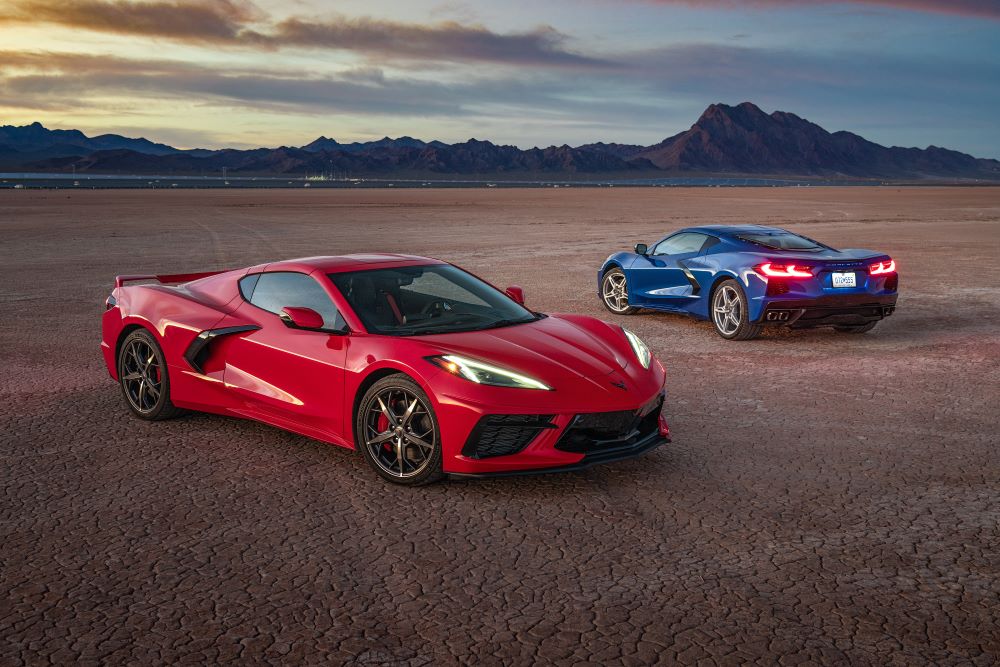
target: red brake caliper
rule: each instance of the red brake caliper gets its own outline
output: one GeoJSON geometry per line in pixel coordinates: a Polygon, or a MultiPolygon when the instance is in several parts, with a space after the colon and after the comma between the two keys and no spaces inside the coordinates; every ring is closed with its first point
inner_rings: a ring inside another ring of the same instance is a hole
{"type": "MultiPolygon", "coordinates": [[[[376,427],[378,433],[383,433],[389,428],[389,422],[385,414],[383,413],[378,416],[376,427]]],[[[382,446],[385,451],[389,452],[393,449],[389,441],[385,441],[382,446]]]]}

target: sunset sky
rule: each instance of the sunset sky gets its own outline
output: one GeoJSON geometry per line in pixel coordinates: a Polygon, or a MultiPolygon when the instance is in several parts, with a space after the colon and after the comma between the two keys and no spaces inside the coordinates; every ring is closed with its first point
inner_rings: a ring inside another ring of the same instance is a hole
{"type": "Polygon", "coordinates": [[[1000,157],[1000,0],[855,0],[850,2],[773,0],[356,0],[144,0],[0,0],[0,125],[39,121],[51,128],[78,128],[89,134],[115,132],[187,147],[303,145],[321,134],[345,141],[404,135],[455,142],[473,137],[522,146],[609,141],[651,144],[688,127],[709,103],[752,101],[766,110],[791,111],[833,130],[847,129],[884,144],[925,147],[931,143],[986,157],[1000,157]]]}

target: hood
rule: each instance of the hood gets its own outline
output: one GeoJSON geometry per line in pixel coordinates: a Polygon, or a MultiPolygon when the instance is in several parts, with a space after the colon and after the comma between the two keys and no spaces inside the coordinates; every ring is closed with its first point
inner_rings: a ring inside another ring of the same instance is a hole
{"type": "Polygon", "coordinates": [[[574,315],[552,315],[532,322],[488,330],[424,336],[419,338],[422,344],[435,349],[437,353],[453,353],[507,368],[535,378],[558,390],[560,386],[579,385],[581,380],[591,385],[594,391],[609,392],[610,380],[637,378],[648,371],[639,364],[621,328],[590,317],[574,315]]]}

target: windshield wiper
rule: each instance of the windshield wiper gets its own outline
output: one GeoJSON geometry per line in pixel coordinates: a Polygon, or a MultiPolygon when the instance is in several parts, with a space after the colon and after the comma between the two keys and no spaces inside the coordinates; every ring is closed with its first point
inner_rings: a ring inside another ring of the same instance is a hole
{"type": "Polygon", "coordinates": [[[406,336],[418,335],[428,333],[446,333],[452,331],[466,331],[475,330],[475,328],[466,328],[452,329],[457,325],[471,324],[470,317],[476,318],[472,322],[478,322],[481,316],[471,315],[464,315],[449,319],[446,321],[425,321],[419,324],[391,330],[383,332],[389,335],[406,336]]]}
{"type": "Polygon", "coordinates": [[[540,318],[536,316],[527,319],[519,318],[501,319],[486,323],[481,326],[476,328],[475,330],[485,330],[510,326],[518,324],[526,323],[538,320],[540,318]]]}
{"type": "Polygon", "coordinates": [[[457,333],[487,330],[536,321],[542,318],[542,314],[536,314],[532,317],[527,319],[521,318],[514,318],[495,320],[478,324],[474,326],[468,326],[480,318],[481,316],[471,314],[458,317],[447,322],[424,323],[423,325],[382,332],[387,335],[400,336],[426,335],[440,333],[457,333]],[[468,321],[473,318],[473,322],[468,321]]]}
{"type": "Polygon", "coordinates": [[[536,321],[546,317],[546,314],[529,311],[531,316],[518,318],[507,318],[487,321],[483,321],[488,315],[484,313],[466,313],[456,314],[449,317],[428,319],[396,327],[382,329],[379,334],[395,336],[405,336],[428,335],[442,333],[456,333],[486,330],[504,327],[536,321]]]}

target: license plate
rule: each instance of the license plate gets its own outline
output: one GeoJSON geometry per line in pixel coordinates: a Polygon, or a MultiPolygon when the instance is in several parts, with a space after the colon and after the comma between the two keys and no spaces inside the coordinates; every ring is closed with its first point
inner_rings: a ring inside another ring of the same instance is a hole
{"type": "Polygon", "coordinates": [[[855,287],[857,286],[856,275],[854,272],[840,273],[835,271],[832,275],[832,286],[835,288],[842,288],[855,287]]]}

